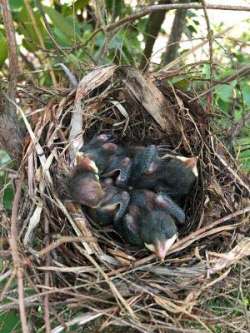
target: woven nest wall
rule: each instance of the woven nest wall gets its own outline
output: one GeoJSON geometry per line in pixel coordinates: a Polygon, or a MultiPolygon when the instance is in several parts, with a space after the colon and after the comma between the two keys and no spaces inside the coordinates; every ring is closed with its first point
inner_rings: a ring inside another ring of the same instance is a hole
{"type": "Polygon", "coordinates": [[[92,332],[98,331],[91,326],[98,318],[103,328],[110,325],[129,326],[131,330],[145,332],[177,331],[188,332],[189,321],[196,321],[197,328],[210,332],[209,318],[200,320],[198,301],[207,290],[227,276],[232,266],[239,260],[250,253],[249,226],[249,210],[247,206],[249,185],[245,176],[240,174],[234,160],[210,129],[211,116],[209,110],[203,109],[195,95],[189,95],[167,84],[167,74],[159,73],[146,78],[132,67],[109,66],[95,69],[83,78],[76,89],[61,99],[52,99],[43,109],[33,113],[33,123],[26,123],[30,136],[30,141],[27,145],[24,162],[26,166],[28,194],[23,200],[22,220],[23,226],[20,234],[21,250],[28,259],[27,272],[38,295],[34,302],[39,302],[41,292],[48,295],[51,316],[58,319],[53,322],[54,332],[64,331],[65,325],[87,325],[92,332]],[[180,236],[163,263],[146,250],[138,250],[122,242],[108,226],[104,228],[90,222],[80,207],[69,199],[65,182],[72,168],[72,158],[83,142],[87,142],[98,133],[111,133],[117,143],[160,145],[163,151],[172,151],[185,156],[198,156],[199,179],[186,204],[187,223],[180,231],[180,236]],[[69,309],[65,319],[63,315],[65,309],[69,309]],[[55,313],[60,313],[59,317],[54,317],[55,313]],[[80,129],[81,135],[75,138],[80,129]]]}

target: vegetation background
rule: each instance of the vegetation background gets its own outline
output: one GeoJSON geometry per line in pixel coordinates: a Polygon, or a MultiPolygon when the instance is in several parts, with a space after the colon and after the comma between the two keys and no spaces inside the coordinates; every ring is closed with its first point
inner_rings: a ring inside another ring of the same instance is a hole
{"type": "MultiPolygon", "coordinates": [[[[91,1],[87,0],[66,1],[60,0],[10,0],[8,4],[12,15],[17,46],[18,62],[15,68],[15,75],[10,70],[11,60],[8,56],[8,33],[3,11],[6,1],[2,0],[0,11],[0,83],[2,91],[10,91],[9,83],[16,79],[16,102],[21,95],[22,109],[28,113],[33,107],[29,99],[30,94],[35,95],[39,103],[45,104],[57,90],[63,90],[72,84],[62,64],[80,80],[90,68],[107,64],[132,65],[144,72],[162,69],[174,72],[169,82],[186,91],[201,95],[200,102],[206,107],[209,103],[214,111],[212,121],[214,129],[238,162],[241,170],[250,173],[250,18],[245,11],[243,16],[234,15],[237,11],[226,12],[217,10],[210,11],[205,1],[194,1],[201,9],[191,8],[187,9],[148,11],[147,15],[142,15],[137,19],[133,18],[135,13],[155,4],[165,5],[179,3],[179,1],[163,0],[156,1],[102,0],[91,1]],[[232,27],[227,23],[230,12],[232,27]],[[201,94],[211,88],[212,94],[201,94]],[[125,18],[129,18],[125,23],[119,24],[125,18]],[[193,66],[186,67],[193,62],[193,66]]],[[[12,137],[1,140],[0,161],[0,170],[1,198],[0,209],[11,213],[14,191],[11,170],[17,164],[18,146],[15,141],[22,136],[22,124],[18,118],[12,137]]],[[[216,298],[205,305],[220,316],[233,310],[249,317],[250,291],[233,290],[231,295],[216,298]]],[[[20,320],[17,312],[9,311],[0,313],[0,332],[20,332],[20,320]]],[[[5,260],[0,258],[0,291],[5,285],[5,260]]],[[[6,125],[6,112],[1,112],[0,117],[0,137],[7,136],[3,129],[6,125]]],[[[250,5],[249,1],[230,1],[230,5],[241,6],[250,5]]],[[[0,250],[4,248],[4,237],[0,237],[0,250]]],[[[222,328],[217,327],[215,332],[223,332],[222,328]]],[[[218,0],[216,4],[226,3],[218,0]]],[[[180,2],[190,4],[188,0],[180,2]]],[[[4,226],[1,235],[5,234],[4,226]]]]}

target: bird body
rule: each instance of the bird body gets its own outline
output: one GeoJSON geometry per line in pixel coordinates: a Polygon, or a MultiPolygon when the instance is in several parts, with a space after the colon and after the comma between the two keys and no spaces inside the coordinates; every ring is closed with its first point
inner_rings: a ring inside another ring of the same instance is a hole
{"type": "Polygon", "coordinates": [[[140,179],[143,175],[148,173],[152,164],[157,158],[158,153],[155,145],[150,145],[150,146],[139,149],[133,151],[134,154],[133,159],[131,174],[131,182],[133,183],[140,179]]]}
{"type": "Polygon", "coordinates": [[[175,201],[180,204],[189,193],[194,183],[198,176],[197,163],[197,157],[187,158],[183,156],[166,156],[160,159],[156,146],[149,146],[139,155],[134,158],[141,161],[134,163],[134,167],[132,173],[129,184],[139,189],[143,189],[146,188],[155,191],[162,191],[169,195],[175,201]]]}
{"type": "Polygon", "coordinates": [[[112,158],[109,164],[105,169],[103,174],[102,177],[115,177],[115,183],[117,186],[124,187],[127,185],[131,172],[132,163],[131,159],[127,156],[125,149],[121,148],[117,152],[112,158]]]}
{"type": "Polygon", "coordinates": [[[118,145],[112,142],[109,142],[110,136],[102,134],[95,137],[87,144],[83,146],[81,150],[83,154],[95,162],[96,166],[97,166],[99,175],[103,177],[103,178],[107,177],[116,176],[115,184],[122,187],[126,186],[130,173],[132,164],[131,160],[128,156],[127,151],[124,147],[118,145]]]}
{"type": "Polygon", "coordinates": [[[124,216],[123,220],[115,224],[115,226],[118,231],[125,239],[125,240],[134,245],[141,246],[145,246],[152,251],[162,259],[164,259],[169,248],[177,238],[177,230],[174,219],[178,219],[182,224],[185,219],[185,214],[172,200],[165,195],[157,194],[148,190],[133,190],[131,193],[130,202],[128,208],[128,213],[124,216]],[[176,205],[179,210],[176,215],[176,205]]]}
{"type": "Polygon", "coordinates": [[[114,186],[110,182],[102,184],[105,193],[104,197],[99,204],[99,206],[95,208],[89,208],[88,211],[89,214],[92,219],[102,225],[107,225],[120,220],[126,212],[129,203],[130,197],[128,192],[114,186]]]}
{"type": "Polygon", "coordinates": [[[104,172],[104,171],[110,163],[112,158],[114,155],[119,149],[119,147],[115,144],[111,142],[109,142],[110,138],[110,136],[103,134],[102,134],[95,137],[88,143],[83,146],[80,151],[87,157],[93,161],[94,161],[98,169],[98,173],[100,174],[104,172]]]}

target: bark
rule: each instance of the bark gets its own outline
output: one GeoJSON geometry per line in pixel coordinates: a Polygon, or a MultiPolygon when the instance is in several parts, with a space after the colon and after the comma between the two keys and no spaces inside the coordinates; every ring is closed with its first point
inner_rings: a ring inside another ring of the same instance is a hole
{"type": "MultiPolygon", "coordinates": [[[[162,24],[164,21],[166,13],[166,9],[161,11],[156,11],[151,13],[148,20],[145,32],[146,38],[145,48],[144,49],[140,65],[140,69],[145,70],[147,69],[149,64],[153,49],[155,41],[160,31],[162,24]]],[[[158,4],[170,4],[173,2],[170,0],[162,0],[158,2],[160,3],[158,4]]]]}
{"type": "Polygon", "coordinates": [[[5,99],[0,95],[0,149],[7,151],[11,158],[18,161],[20,158],[22,150],[23,134],[20,124],[17,119],[16,113],[11,110],[9,106],[11,105],[7,102],[3,100],[5,99]]]}
{"type": "Polygon", "coordinates": [[[15,102],[16,92],[17,76],[19,71],[18,64],[17,49],[16,45],[15,32],[13,23],[7,0],[2,0],[2,8],[3,20],[7,38],[8,43],[9,65],[9,84],[7,93],[8,97],[7,99],[2,95],[0,95],[0,148],[6,150],[13,159],[19,160],[21,154],[23,138],[24,135],[17,117],[16,108],[13,102],[15,102]]]}
{"type": "MultiPolygon", "coordinates": [[[[177,9],[176,12],[174,20],[172,26],[170,35],[168,41],[165,54],[163,56],[163,65],[165,65],[169,63],[174,60],[177,56],[180,42],[181,38],[185,25],[187,10],[188,9],[177,9]]],[[[187,0],[186,0],[182,3],[187,3],[191,1],[187,0]]]]}

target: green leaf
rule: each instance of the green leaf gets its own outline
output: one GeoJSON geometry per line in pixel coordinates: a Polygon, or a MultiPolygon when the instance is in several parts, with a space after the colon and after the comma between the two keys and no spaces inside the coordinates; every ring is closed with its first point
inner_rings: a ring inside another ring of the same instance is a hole
{"type": "Polygon", "coordinates": [[[193,26],[193,25],[189,25],[186,27],[191,34],[196,33],[197,33],[197,31],[196,27],[193,26]]]}
{"type": "Polygon", "coordinates": [[[54,28],[54,36],[59,44],[61,45],[59,46],[65,47],[69,46],[68,47],[72,45],[71,39],[68,37],[63,33],[62,32],[59,28],[55,27],[54,28]]]}
{"type": "Polygon", "coordinates": [[[245,83],[242,87],[242,90],[243,100],[246,105],[250,105],[250,85],[249,83],[245,83]]]}
{"type": "Polygon", "coordinates": [[[184,91],[187,91],[190,85],[190,80],[186,79],[181,79],[183,80],[178,80],[180,81],[176,82],[175,87],[184,91]]]}
{"type": "Polygon", "coordinates": [[[202,75],[203,75],[205,79],[210,79],[210,70],[211,72],[210,65],[208,64],[204,64],[202,67],[202,75]]]}
{"type": "Polygon", "coordinates": [[[223,100],[219,98],[217,102],[218,106],[221,110],[223,112],[224,112],[226,115],[230,107],[230,105],[229,101],[223,101],[223,100]]]}
{"type": "Polygon", "coordinates": [[[222,85],[218,85],[215,90],[219,98],[225,102],[229,102],[233,96],[234,86],[230,84],[220,84],[222,85]]]}
{"type": "Polygon", "coordinates": [[[65,17],[75,15],[73,14],[79,10],[82,11],[87,5],[90,1],[91,0],[77,0],[74,2],[72,1],[70,5],[66,5],[66,4],[60,6],[61,8],[60,13],[65,17]]]}
{"type": "Polygon", "coordinates": [[[11,159],[7,152],[3,150],[0,150],[0,166],[1,166],[9,162],[10,162],[11,159]]]}
{"type": "Polygon", "coordinates": [[[243,137],[238,139],[237,141],[238,145],[242,145],[241,146],[245,145],[249,145],[250,148],[250,136],[246,136],[248,137],[243,137]]]}
{"type": "Polygon", "coordinates": [[[82,10],[87,6],[90,1],[91,0],[77,0],[74,2],[74,6],[75,10],[82,10]]]}
{"type": "Polygon", "coordinates": [[[0,32],[0,66],[2,66],[3,65],[5,61],[8,56],[8,50],[7,41],[4,35],[0,32]]]}
{"type": "MultiPolygon", "coordinates": [[[[18,32],[23,35],[24,35],[23,45],[27,48],[27,50],[34,52],[35,51],[40,47],[40,43],[29,14],[26,8],[27,7],[23,7],[21,11],[17,13],[14,14],[14,18],[18,23],[18,32]]],[[[46,43],[46,41],[50,41],[49,37],[41,21],[41,17],[39,13],[37,12],[33,12],[36,24],[37,29],[38,28],[45,43],[46,47],[48,47],[48,43],[46,43]]]]}
{"type": "Polygon", "coordinates": [[[11,311],[6,312],[8,313],[0,313],[0,332],[5,333],[13,333],[14,331],[16,332],[20,332],[21,328],[20,321],[20,316],[16,313],[18,312],[11,311]]]}
{"type": "Polygon", "coordinates": [[[24,5],[23,0],[9,0],[9,4],[12,11],[17,11],[21,9],[24,5]]]}
{"type": "Polygon", "coordinates": [[[123,10],[125,7],[124,1],[122,0],[106,0],[106,7],[108,12],[111,13],[114,18],[115,18],[122,15],[120,14],[123,14],[123,10]]]}
{"type": "Polygon", "coordinates": [[[76,37],[79,41],[80,39],[80,30],[79,25],[78,25],[76,20],[74,21],[73,22],[74,18],[72,17],[65,17],[54,9],[50,7],[44,7],[45,12],[47,13],[53,23],[64,35],[68,37],[73,41],[74,41],[76,37]]]}
{"type": "Polygon", "coordinates": [[[9,185],[5,190],[3,196],[3,205],[6,210],[10,210],[12,209],[12,205],[14,197],[14,192],[12,186],[9,185]]]}

